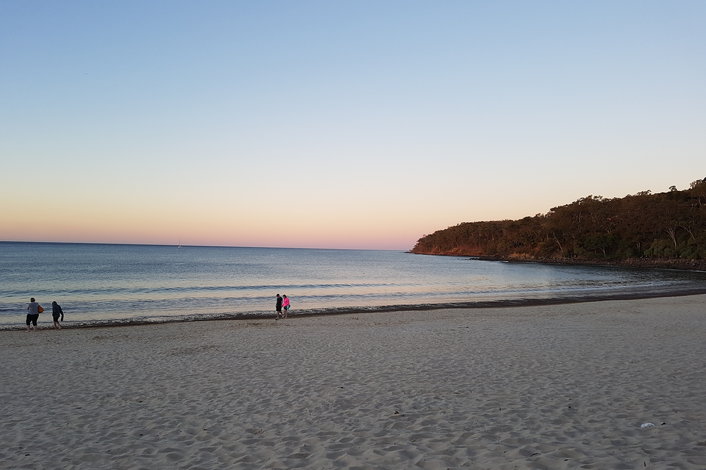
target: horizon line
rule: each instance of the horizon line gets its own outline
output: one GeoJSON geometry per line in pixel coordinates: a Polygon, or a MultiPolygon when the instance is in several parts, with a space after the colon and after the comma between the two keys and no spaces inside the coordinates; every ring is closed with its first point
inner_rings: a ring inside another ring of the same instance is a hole
{"type": "Polygon", "coordinates": [[[237,245],[207,245],[189,244],[143,243],[113,242],[97,242],[75,241],[41,241],[11,240],[0,240],[0,243],[48,244],[62,244],[85,245],[104,245],[127,246],[142,246],[163,247],[186,248],[244,248],[267,249],[283,249],[306,250],[335,250],[358,251],[401,251],[406,253],[410,253],[412,249],[393,249],[371,248],[333,248],[311,247],[296,247],[274,246],[259,246],[237,245]]]}

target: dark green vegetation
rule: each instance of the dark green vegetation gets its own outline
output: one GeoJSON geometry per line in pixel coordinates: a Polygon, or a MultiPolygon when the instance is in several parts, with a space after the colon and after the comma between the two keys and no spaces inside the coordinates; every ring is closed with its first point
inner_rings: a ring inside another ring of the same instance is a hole
{"type": "Polygon", "coordinates": [[[677,190],[673,185],[668,192],[653,194],[649,191],[612,199],[589,195],[570,204],[553,208],[547,213],[516,220],[473,222],[464,223],[423,236],[411,251],[418,254],[453,255],[474,256],[493,259],[560,262],[607,263],[702,268],[706,268],[706,178],[692,182],[688,190],[677,190]]]}

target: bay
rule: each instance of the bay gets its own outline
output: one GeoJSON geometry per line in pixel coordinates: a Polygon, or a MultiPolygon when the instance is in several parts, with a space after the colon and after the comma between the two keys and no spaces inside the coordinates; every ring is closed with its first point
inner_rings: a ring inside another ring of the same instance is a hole
{"type": "Polygon", "coordinates": [[[274,317],[275,294],[287,294],[292,300],[292,315],[368,311],[389,312],[406,308],[424,308],[514,304],[669,294],[675,292],[704,291],[706,273],[696,272],[480,261],[461,257],[441,257],[417,255],[399,251],[175,246],[0,242],[0,329],[24,327],[26,304],[32,296],[47,309],[39,321],[51,323],[50,302],[57,301],[66,313],[66,324],[76,326],[221,318],[245,318],[274,317]]]}

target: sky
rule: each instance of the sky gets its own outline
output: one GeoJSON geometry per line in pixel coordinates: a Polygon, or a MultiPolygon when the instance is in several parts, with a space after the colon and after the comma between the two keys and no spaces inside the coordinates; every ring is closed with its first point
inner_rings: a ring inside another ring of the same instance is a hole
{"type": "Polygon", "coordinates": [[[0,240],[410,250],[421,236],[462,222],[513,219],[539,214],[589,195],[620,197],[642,191],[663,192],[671,186],[684,189],[706,175],[706,1],[522,1],[344,0],[340,1],[134,0],[106,1],[0,0],[0,240]]]}

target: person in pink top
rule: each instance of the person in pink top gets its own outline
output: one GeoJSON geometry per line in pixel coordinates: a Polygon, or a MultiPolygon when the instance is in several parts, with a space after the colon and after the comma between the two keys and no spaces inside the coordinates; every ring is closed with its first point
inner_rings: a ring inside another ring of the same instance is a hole
{"type": "Polygon", "coordinates": [[[283,300],[282,305],[284,313],[283,314],[283,318],[287,318],[288,314],[288,311],[290,307],[290,301],[287,295],[283,295],[283,300]]]}

